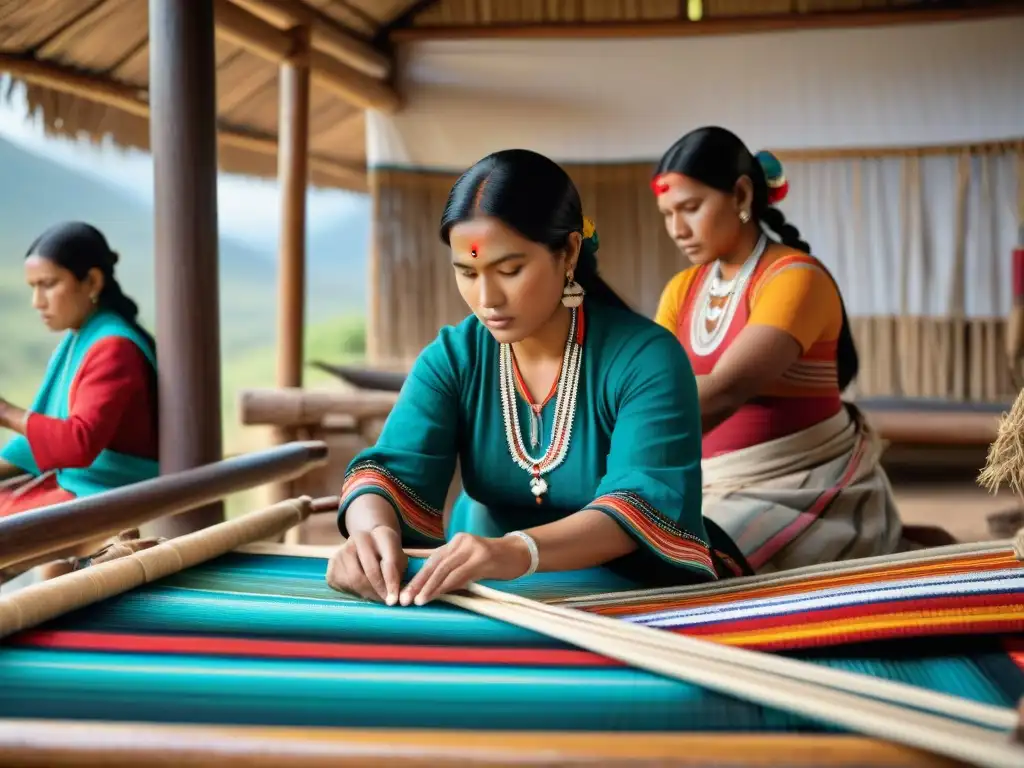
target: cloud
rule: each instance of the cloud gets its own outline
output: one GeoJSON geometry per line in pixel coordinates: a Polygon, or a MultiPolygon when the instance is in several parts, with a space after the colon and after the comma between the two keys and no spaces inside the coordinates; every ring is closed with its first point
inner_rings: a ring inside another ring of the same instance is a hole
{"type": "MultiPolygon", "coordinates": [[[[6,101],[0,100],[0,137],[28,151],[114,186],[140,199],[151,202],[153,197],[153,172],[151,156],[144,152],[116,147],[109,140],[97,145],[87,142],[46,136],[40,120],[26,117],[27,110],[22,87],[16,87],[6,101]]],[[[220,230],[225,235],[257,246],[277,239],[280,222],[280,202],[276,181],[224,174],[218,174],[218,217],[220,230]]],[[[311,189],[308,196],[307,211],[309,229],[314,232],[338,220],[368,210],[364,195],[340,190],[311,189]]],[[[8,88],[7,77],[0,81],[0,93],[8,88]]]]}

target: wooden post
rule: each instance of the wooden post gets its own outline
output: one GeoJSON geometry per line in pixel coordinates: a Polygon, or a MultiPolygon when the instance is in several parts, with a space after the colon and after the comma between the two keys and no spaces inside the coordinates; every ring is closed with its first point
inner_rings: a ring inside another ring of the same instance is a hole
{"type": "MultiPolygon", "coordinates": [[[[295,43],[292,53],[279,67],[279,123],[278,176],[281,199],[281,226],[279,246],[279,277],[277,385],[282,388],[300,388],[303,382],[304,343],[307,191],[308,183],[308,146],[310,107],[310,71],[309,67],[310,29],[302,25],[292,30],[295,43]]],[[[274,496],[279,499],[292,495],[290,483],[274,488],[274,496]]],[[[295,439],[295,434],[286,429],[277,431],[278,443],[295,439]]]]}
{"type": "MultiPolygon", "coordinates": [[[[158,350],[160,417],[160,457],[162,474],[176,473],[223,459],[221,399],[218,260],[216,78],[213,0],[149,0],[150,98],[150,130],[155,186],[156,333],[158,350]]],[[[156,534],[173,537],[223,521],[223,504],[219,502],[154,524],[156,534]]]]}
{"type": "Polygon", "coordinates": [[[284,388],[301,387],[303,378],[303,331],[305,296],[306,226],[306,211],[308,168],[308,142],[310,109],[309,32],[308,28],[296,28],[295,33],[296,49],[291,57],[280,65],[280,75],[278,175],[281,198],[281,228],[279,244],[279,284],[277,385],[284,388]]]}

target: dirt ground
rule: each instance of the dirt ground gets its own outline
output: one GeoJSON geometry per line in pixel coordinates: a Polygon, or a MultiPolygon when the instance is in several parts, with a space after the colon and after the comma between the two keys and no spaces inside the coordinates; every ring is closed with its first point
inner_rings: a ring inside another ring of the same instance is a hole
{"type": "Polygon", "coordinates": [[[905,524],[938,526],[946,530],[960,541],[978,541],[1004,537],[1010,534],[991,530],[987,521],[990,515],[1024,508],[1023,504],[1008,492],[1001,492],[995,497],[967,480],[955,483],[939,484],[932,483],[894,484],[894,491],[901,516],[905,524]]]}

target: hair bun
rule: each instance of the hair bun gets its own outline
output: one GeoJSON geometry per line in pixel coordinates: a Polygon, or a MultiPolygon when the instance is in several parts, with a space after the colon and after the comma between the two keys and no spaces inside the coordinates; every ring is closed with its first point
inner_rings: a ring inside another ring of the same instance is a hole
{"type": "Polygon", "coordinates": [[[110,263],[112,267],[118,264],[119,260],[119,255],[116,251],[110,250],[110,263]]]}
{"type": "Polygon", "coordinates": [[[789,186],[781,162],[769,151],[763,150],[757,153],[756,158],[764,173],[768,188],[768,205],[774,205],[782,201],[788,194],[789,186]]]}

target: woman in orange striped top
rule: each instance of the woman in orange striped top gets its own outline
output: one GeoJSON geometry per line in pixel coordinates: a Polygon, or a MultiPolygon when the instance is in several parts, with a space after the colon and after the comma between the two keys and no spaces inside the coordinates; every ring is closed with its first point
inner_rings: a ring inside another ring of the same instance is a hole
{"type": "Polygon", "coordinates": [[[730,533],[755,569],[764,572],[822,562],[888,553],[897,549],[901,531],[888,480],[878,463],[881,447],[855,408],[842,402],[840,395],[856,376],[859,361],[840,293],[830,274],[775,205],[789,188],[777,159],[765,152],[755,158],[739,138],[723,128],[705,127],[687,134],[669,149],[660,162],[652,185],[669,234],[692,264],[670,280],[662,296],[655,320],[678,337],[698,378],[703,430],[703,512],[730,533]]]}

